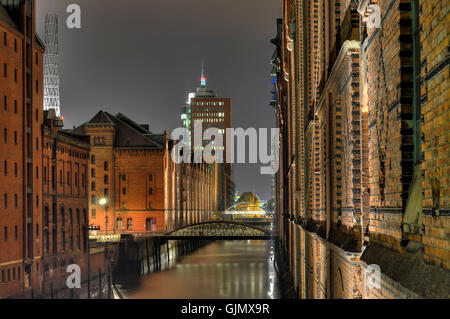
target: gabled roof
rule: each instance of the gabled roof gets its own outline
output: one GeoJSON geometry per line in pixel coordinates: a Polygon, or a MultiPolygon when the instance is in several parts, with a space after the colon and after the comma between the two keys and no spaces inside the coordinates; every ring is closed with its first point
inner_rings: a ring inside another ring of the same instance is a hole
{"type": "Polygon", "coordinates": [[[115,129],[114,148],[136,148],[165,149],[165,141],[164,134],[156,134],[152,133],[143,126],[128,118],[128,117],[121,113],[114,115],[100,110],[91,120],[72,130],[75,133],[79,134],[84,131],[86,126],[105,125],[113,125],[115,129]]]}
{"type": "Polygon", "coordinates": [[[139,124],[129,118],[123,114],[119,112],[119,113],[114,116],[123,122],[132,127],[138,131],[144,134],[146,134],[151,133],[148,128],[148,125],[139,124]]]}
{"type": "Polygon", "coordinates": [[[101,124],[114,125],[114,123],[110,117],[108,116],[106,112],[100,111],[90,120],[85,124],[101,124]]]}

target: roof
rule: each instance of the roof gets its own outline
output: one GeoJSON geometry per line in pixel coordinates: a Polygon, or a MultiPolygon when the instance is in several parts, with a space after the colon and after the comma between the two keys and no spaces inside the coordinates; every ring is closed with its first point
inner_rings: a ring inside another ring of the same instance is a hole
{"type": "Polygon", "coordinates": [[[14,21],[6,8],[2,5],[0,5],[0,21],[4,22],[12,28],[18,31],[19,31],[18,27],[14,21]]]}
{"type": "Polygon", "coordinates": [[[165,138],[163,133],[158,134],[152,133],[147,129],[148,125],[142,125],[137,123],[121,113],[114,115],[100,110],[93,118],[80,126],[72,130],[73,133],[80,134],[85,131],[85,127],[100,125],[113,125],[115,129],[114,148],[134,148],[139,149],[143,148],[148,149],[165,149],[165,138]]]}
{"type": "Polygon", "coordinates": [[[99,124],[114,125],[114,123],[112,119],[108,116],[106,112],[100,111],[92,118],[92,119],[87,122],[87,124],[99,124]]]}
{"type": "Polygon", "coordinates": [[[237,203],[244,202],[253,203],[259,205],[260,205],[260,202],[256,195],[252,192],[244,192],[239,198],[237,202],[237,203]]]}
{"type": "MultiPolygon", "coordinates": [[[[14,30],[22,34],[23,34],[16,22],[17,22],[17,14],[19,9],[20,1],[12,1],[2,0],[0,4],[0,21],[8,25],[14,30]]],[[[34,42],[35,45],[38,49],[45,50],[45,46],[40,38],[37,33],[35,33],[34,42]]]]}

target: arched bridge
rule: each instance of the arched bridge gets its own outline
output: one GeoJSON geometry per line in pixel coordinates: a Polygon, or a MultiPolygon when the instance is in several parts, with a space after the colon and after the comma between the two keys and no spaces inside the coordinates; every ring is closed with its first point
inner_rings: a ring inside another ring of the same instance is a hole
{"type": "Polygon", "coordinates": [[[207,239],[220,240],[243,239],[271,239],[272,235],[270,231],[254,226],[237,222],[229,221],[209,221],[193,225],[183,227],[165,234],[161,237],[172,240],[173,239],[207,239]]]}

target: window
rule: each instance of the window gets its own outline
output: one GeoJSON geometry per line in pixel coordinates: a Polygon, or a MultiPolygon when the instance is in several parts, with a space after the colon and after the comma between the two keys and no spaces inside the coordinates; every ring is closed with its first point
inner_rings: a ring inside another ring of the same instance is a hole
{"type": "Polygon", "coordinates": [[[96,218],[96,209],[92,209],[91,212],[91,218],[94,219],[96,218]]]}
{"type": "Polygon", "coordinates": [[[36,224],[36,236],[39,237],[39,224],[36,224]]]}
{"type": "Polygon", "coordinates": [[[132,218],[128,218],[127,221],[127,230],[132,230],[133,222],[132,218]]]}
{"type": "Polygon", "coordinates": [[[96,190],[96,186],[95,182],[91,182],[91,190],[94,191],[96,190]]]}
{"type": "Polygon", "coordinates": [[[18,50],[17,43],[17,39],[14,39],[14,51],[17,52],[18,50]]]}
{"type": "Polygon", "coordinates": [[[126,187],[122,188],[122,194],[125,195],[126,195],[126,188],[124,188],[126,187]]]}
{"type": "Polygon", "coordinates": [[[6,225],[4,228],[4,240],[7,241],[8,239],[8,228],[6,225]]]}
{"type": "Polygon", "coordinates": [[[104,190],[104,196],[107,197],[109,192],[109,190],[110,189],[106,188],[104,190]]]}
{"type": "Polygon", "coordinates": [[[37,65],[39,60],[38,59],[38,55],[36,52],[35,56],[36,64],[37,65]]]}
{"type": "Polygon", "coordinates": [[[18,113],[17,104],[17,100],[15,100],[14,103],[14,113],[17,114],[18,113]]]}
{"type": "Polygon", "coordinates": [[[96,204],[96,197],[97,196],[93,195],[91,197],[91,204],[96,204]]]}
{"type": "Polygon", "coordinates": [[[86,209],[83,209],[83,223],[87,225],[89,223],[89,219],[88,212],[86,209]]]}
{"type": "Polygon", "coordinates": [[[36,80],[36,93],[39,93],[39,82],[40,81],[36,80]]]}
{"type": "Polygon", "coordinates": [[[39,208],[39,195],[36,195],[36,207],[39,208]]]}
{"type": "Polygon", "coordinates": [[[93,167],[91,170],[91,177],[95,177],[95,170],[93,167]]]}
{"type": "Polygon", "coordinates": [[[4,67],[4,76],[6,79],[7,75],[7,65],[5,62],[4,67]]]}
{"type": "Polygon", "coordinates": [[[123,225],[122,224],[122,218],[119,217],[118,219],[117,217],[116,224],[117,229],[122,229],[123,225]]]}
{"type": "Polygon", "coordinates": [[[150,210],[151,208],[152,210],[152,203],[153,202],[149,201],[149,206],[148,204],[150,210]]]}
{"type": "Polygon", "coordinates": [[[95,164],[95,155],[91,155],[91,164],[95,164]]]}
{"type": "Polygon", "coordinates": [[[14,80],[17,84],[18,78],[18,70],[16,69],[14,69],[14,80]]]}
{"type": "Polygon", "coordinates": [[[15,177],[19,176],[18,175],[18,167],[17,163],[14,163],[14,167],[15,177]]]}
{"type": "Polygon", "coordinates": [[[4,195],[4,208],[7,208],[8,206],[8,197],[6,193],[4,195]]]}
{"type": "Polygon", "coordinates": [[[39,119],[39,111],[36,107],[35,112],[35,119],[38,123],[39,119]]]}
{"type": "Polygon", "coordinates": [[[39,168],[40,167],[36,166],[36,179],[39,179],[39,168]]]}
{"type": "Polygon", "coordinates": [[[15,203],[15,207],[17,210],[18,206],[18,196],[19,195],[15,194],[15,199],[14,197],[15,203]]]}
{"type": "Polygon", "coordinates": [[[65,211],[63,207],[62,206],[60,211],[61,217],[61,223],[64,228],[65,225],[65,211]]]}
{"type": "Polygon", "coordinates": [[[156,226],[157,222],[156,223],[156,218],[146,218],[145,224],[146,226],[146,231],[156,230],[156,226]]]}
{"type": "Polygon", "coordinates": [[[78,174],[76,171],[75,176],[75,187],[78,187],[78,174]]]}
{"type": "Polygon", "coordinates": [[[122,176],[122,180],[125,181],[126,181],[126,176],[124,173],[122,176]]]}
{"type": "Polygon", "coordinates": [[[7,34],[8,33],[4,32],[4,46],[7,46],[7,34]]]}
{"type": "Polygon", "coordinates": [[[18,143],[17,135],[17,131],[15,131],[14,134],[14,144],[17,145],[18,143]]]}
{"type": "Polygon", "coordinates": [[[70,173],[68,170],[67,175],[67,184],[70,185],[70,173]]]}
{"type": "Polygon", "coordinates": [[[109,176],[108,175],[104,175],[104,183],[106,186],[109,182],[109,176]]]}
{"type": "Polygon", "coordinates": [[[153,175],[149,175],[149,181],[153,181],[153,175]]]}
{"type": "Polygon", "coordinates": [[[104,170],[107,171],[108,171],[108,165],[109,167],[108,162],[109,161],[105,161],[104,164],[104,170]]]}
{"type": "Polygon", "coordinates": [[[76,211],[77,224],[80,224],[80,212],[78,208],[76,211]]]}
{"type": "Polygon", "coordinates": [[[153,189],[151,188],[149,188],[149,194],[152,195],[153,193],[153,189]]]}

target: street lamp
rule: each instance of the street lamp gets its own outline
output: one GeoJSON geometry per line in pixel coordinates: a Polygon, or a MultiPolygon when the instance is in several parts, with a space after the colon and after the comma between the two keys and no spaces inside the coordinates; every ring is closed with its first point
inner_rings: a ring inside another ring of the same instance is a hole
{"type": "Polygon", "coordinates": [[[102,206],[105,206],[107,202],[107,199],[104,197],[99,200],[99,204],[102,206]]]}
{"type": "MultiPolygon", "coordinates": [[[[98,202],[99,205],[102,206],[104,212],[106,217],[107,217],[107,213],[105,209],[106,204],[107,206],[108,201],[106,197],[101,197],[98,202]]],[[[106,218],[105,219],[105,231],[107,234],[107,229],[106,218]]]]}

